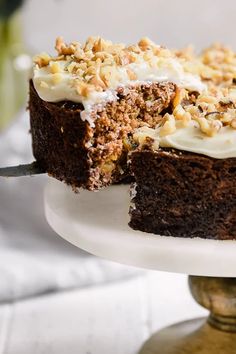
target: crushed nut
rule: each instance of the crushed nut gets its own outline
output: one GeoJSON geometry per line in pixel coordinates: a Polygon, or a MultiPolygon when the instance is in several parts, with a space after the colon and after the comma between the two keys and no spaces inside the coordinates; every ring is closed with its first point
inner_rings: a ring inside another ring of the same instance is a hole
{"type": "Polygon", "coordinates": [[[62,72],[62,70],[58,62],[51,62],[50,65],[50,70],[52,74],[58,73],[62,72]]]}
{"type": "Polygon", "coordinates": [[[179,106],[176,106],[173,112],[175,119],[181,121],[181,125],[182,127],[186,127],[189,123],[191,120],[191,115],[190,113],[185,111],[183,107],[181,105],[177,105],[179,106]]]}
{"type": "Polygon", "coordinates": [[[92,85],[85,83],[81,81],[77,82],[76,81],[75,87],[79,95],[82,96],[87,97],[92,89],[93,87],[92,85]]]}
{"type": "Polygon", "coordinates": [[[126,70],[129,78],[131,80],[137,80],[137,76],[131,69],[127,68],[126,70]]]}
{"type": "Polygon", "coordinates": [[[230,124],[233,129],[236,129],[236,118],[234,118],[231,122],[231,124],[230,124]]]}
{"type": "Polygon", "coordinates": [[[207,136],[212,137],[216,135],[222,127],[222,122],[218,120],[216,120],[210,121],[205,118],[201,117],[195,117],[195,119],[194,120],[198,122],[200,127],[201,131],[207,135],[207,136]]]}
{"type": "Polygon", "coordinates": [[[161,137],[172,134],[176,131],[176,127],[175,120],[174,116],[167,113],[166,113],[164,117],[165,121],[165,122],[161,128],[160,129],[160,135],[161,137]]]}
{"type": "Polygon", "coordinates": [[[174,100],[173,101],[173,105],[174,109],[178,104],[179,106],[186,95],[186,90],[182,88],[177,87],[177,88],[174,100]]]}
{"type": "Polygon", "coordinates": [[[141,39],[138,43],[138,46],[142,49],[140,50],[147,51],[145,50],[150,49],[154,46],[155,46],[154,42],[152,42],[149,38],[145,37],[141,39]]]}
{"type": "Polygon", "coordinates": [[[39,68],[40,68],[48,65],[51,59],[49,55],[46,53],[42,53],[39,55],[34,57],[33,61],[35,61],[33,62],[39,66],[39,68]]]}
{"type": "MultiPolygon", "coordinates": [[[[59,84],[63,77],[63,73],[70,73],[74,77],[72,85],[80,96],[87,98],[93,90],[100,92],[117,86],[123,75],[126,80],[135,82],[138,78],[132,67],[132,62],[137,64],[145,62],[151,68],[157,65],[166,65],[167,58],[174,58],[180,62],[185,72],[199,76],[206,86],[204,92],[200,93],[177,87],[175,96],[172,103],[173,114],[160,115],[158,123],[162,122],[160,129],[161,136],[171,134],[180,127],[187,127],[191,120],[198,122],[200,130],[209,137],[214,136],[225,126],[236,129],[236,91],[235,87],[236,77],[236,54],[229,48],[216,44],[205,50],[200,56],[196,56],[191,47],[180,51],[171,51],[156,44],[147,38],[142,38],[137,44],[128,46],[119,43],[115,44],[100,37],[89,37],[84,45],[77,42],[66,44],[62,37],[57,37],[55,46],[58,56],[52,57],[44,52],[33,59],[37,69],[42,68],[49,73],[53,85],[59,84]]],[[[40,87],[49,89],[50,81],[40,81],[40,87]]],[[[148,121],[148,108],[151,103],[147,98],[146,106],[147,110],[144,114],[146,121],[148,121]]]]}

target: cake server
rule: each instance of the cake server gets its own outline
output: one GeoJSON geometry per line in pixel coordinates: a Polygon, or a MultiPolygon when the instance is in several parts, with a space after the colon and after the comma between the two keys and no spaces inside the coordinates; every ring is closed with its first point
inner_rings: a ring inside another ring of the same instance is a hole
{"type": "Polygon", "coordinates": [[[35,160],[34,162],[27,164],[20,165],[16,166],[4,167],[0,168],[0,177],[13,177],[30,176],[35,175],[42,174],[46,173],[45,169],[43,169],[35,160]]]}

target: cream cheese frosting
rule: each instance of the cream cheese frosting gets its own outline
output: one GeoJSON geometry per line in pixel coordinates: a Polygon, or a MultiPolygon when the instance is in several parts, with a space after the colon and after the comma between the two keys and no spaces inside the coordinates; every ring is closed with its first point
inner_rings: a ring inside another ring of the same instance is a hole
{"type": "Polygon", "coordinates": [[[84,111],[81,116],[83,120],[87,119],[92,124],[89,116],[95,104],[103,104],[117,99],[116,92],[117,88],[121,86],[131,86],[144,83],[161,82],[169,81],[175,83],[178,87],[182,87],[191,91],[195,91],[202,92],[207,86],[201,81],[200,77],[186,71],[180,60],[170,51],[155,44],[147,38],[142,39],[137,45],[127,46],[106,41],[100,38],[92,37],[83,46],[75,42],[67,47],[60,37],[57,41],[56,48],[58,52],[58,57],[51,57],[46,54],[36,57],[33,69],[33,81],[35,89],[42,100],[50,102],[56,102],[66,100],[84,104],[84,111]]]}
{"type": "Polygon", "coordinates": [[[162,82],[169,81],[175,83],[177,86],[185,88],[192,91],[202,92],[206,87],[197,76],[190,73],[185,72],[179,61],[173,58],[168,58],[164,60],[161,58],[155,58],[155,62],[151,65],[144,60],[140,60],[140,62],[128,64],[124,67],[116,67],[116,75],[109,85],[109,89],[103,91],[91,90],[86,98],[78,92],[74,83],[79,79],[78,75],[66,71],[67,62],[65,61],[53,62],[58,64],[60,68],[58,73],[52,73],[51,70],[50,65],[41,68],[37,65],[34,66],[33,75],[33,79],[34,85],[41,99],[50,102],[56,102],[64,100],[69,100],[75,102],[79,102],[83,104],[85,109],[88,109],[91,105],[103,102],[105,100],[111,100],[115,98],[114,91],[120,86],[127,86],[149,82],[162,82]],[[128,74],[130,69],[134,74],[135,79],[131,80],[128,74]]]}
{"type": "Polygon", "coordinates": [[[166,148],[171,148],[183,151],[187,151],[205,155],[213,158],[222,159],[236,157],[236,130],[228,126],[222,127],[219,132],[219,133],[212,137],[210,137],[204,134],[199,127],[198,123],[196,121],[192,121],[185,127],[177,127],[174,133],[163,136],[160,135],[160,127],[153,129],[145,126],[137,130],[134,135],[134,139],[139,142],[142,142],[148,137],[153,139],[153,148],[157,150],[159,147],[166,148]]]}
{"type": "Polygon", "coordinates": [[[84,109],[81,113],[81,120],[87,120],[92,128],[94,124],[94,115],[95,105],[100,108],[108,102],[117,100],[117,88],[156,82],[174,82],[178,88],[173,104],[173,112],[160,117],[160,122],[156,129],[144,126],[134,133],[134,140],[142,145],[147,137],[153,139],[153,148],[165,147],[202,154],[215,158],[225,158],[236,157],[236,68],[236,55],[230,50],[220,46],[214,46],[205,51],[202,56],[189,58],[183,51],[177,54],[152,42],[147,38],[143,38],[135,45],[114,44],[99,37],[90,37],[83,46],[77,42],[73,42],[68,45],[59,37],[56,42],[57,56],[50,56],[44,53],[35,58],[32,78],[36,91],[42,100],[50,102],[57,102],[67,100],[83,104],[84,109]]]}

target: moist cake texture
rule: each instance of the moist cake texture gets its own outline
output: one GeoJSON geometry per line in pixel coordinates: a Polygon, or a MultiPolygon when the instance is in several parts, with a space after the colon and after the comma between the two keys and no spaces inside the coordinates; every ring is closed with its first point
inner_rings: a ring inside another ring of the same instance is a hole
{"type": "Polygon", "coordinates": [[[121,88],[117,89],[118,100],[107,103],[103,109],[97,108],[93,112],[97,117],[94,128],[86,121],[81,120],[80,114],[83,109],[82,104],[65,101],[54,103],[41,101],[31,82],[29,107],[31,114],[31,130],[33,141],[33,152],[36,159],[49,174],[65,182],[74,188],[83,187],[90,190],[98,189],[112,183],[118,182],[125,179],[129,174],[127,166],[127,156],[129,151],[135,147],[129,135],[137,128],[145,124],[154,128],[160,118],[159,113],[168,108],[175,94],[175,85],[171,83],[159,83],[145,84],[128,89],[121,88]],[[148,104],[145,97],[149,97],[148,104]]]}
{"type": "Polygon", "coordinates": [[[146,150],[132,153],[132,170],[135,176],[136,183],[133,187],[133,204],[130,209],[131,217],[130,226],[134,229],[161,235],[181,237],[198,237],[222,240],[231,239],[236,239],[236,189],[235,185],[236,167],[236,158],[222,159],[216,159],[188,152],[183,152],[176,150],[160,150],[155,152],[146,150]]]}
{"type": "Polygon", "coordinates": [[[94,190],[124,179],[128,175],[127,158],[127,153],[137,146],[132,140],[134,130],[144,125],[154,128],[163,117],[164,113],[172,109],[172,104],[177,92],[177,86],[201,93],[205,86],[196,75],[185,70],[181,60],[171,51],[155,44],[147,38],[140,40],[138,44],[127,46],[120,44],[114,44],[101,38],[90,37],[83,46],[76,41],[68,45],[59,37],[56,42],[57,55],[53,56],[43,53],[35,58],[32,80],[30,84],[30,97],[29,104],[34,157],[50,175],[71,185],[75,189],[81,187],[94,190]]]}
{"type": "Polygon", "coordinates": [[[205,50],[199,55],[195,55],[191,49],[171,51],[145,38],[134,45],[115,44],[98,37],[91,37],[83,45],[77,42],[67,44],[59,37],[56,42],[57,55],[53,56],[43,53],[35,57],[32,80],[30,82],[30,98],[29,103],[32,139],[34,156],[50,175],[70,185],[76,190],[81,187],[90,190],[96,190],[113,183],[125,181],[128,176],[135,181],[132,188],[132,204],[130,210],[130,225],[133,229],[167,236],[208,238],[221,240],[236,239],[236,189],[235,185],[236,169],[236,55],[231,49],[217,44],[205,50]]]}
{"type": "Polygon", "coordinates": [[[199,73],[206,84],[206,90],[200,94],[182,90],[175,98],[172,114],[166,114],[163,119],[155,128],[143,127],[137,130],[133,137],[140,147],[131,154],[131,168],[135,178],[135,183],[133,187],[130,226],[134,229],[161,235],[183,237],[197,237],[221,240],[236,239],[236,187],[235,183],[236,173],[236,90],[235,82],[236,74],[236,56],[232,51],[220,46],[213,46],[200,57],[194,59],[194,67],[199,73]]]}

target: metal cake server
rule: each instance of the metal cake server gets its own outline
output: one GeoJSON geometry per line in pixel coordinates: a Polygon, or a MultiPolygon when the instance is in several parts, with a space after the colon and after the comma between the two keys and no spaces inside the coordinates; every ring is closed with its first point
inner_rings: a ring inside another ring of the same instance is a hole
{"type": "Polygon", "coordinates": [[[45,169],[43,169],[35,160],[34,162],[27,164],[15,166],[8,167],[4,167],[0,168],[0,177],[13,177],[30,176],[47,173],[46,172],[45,169]]]}

